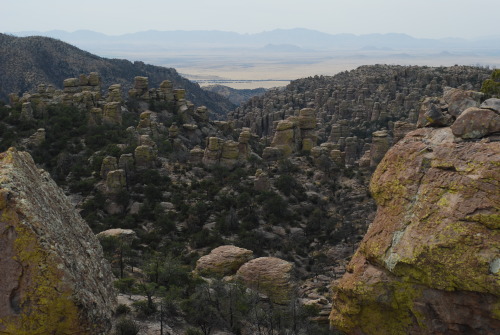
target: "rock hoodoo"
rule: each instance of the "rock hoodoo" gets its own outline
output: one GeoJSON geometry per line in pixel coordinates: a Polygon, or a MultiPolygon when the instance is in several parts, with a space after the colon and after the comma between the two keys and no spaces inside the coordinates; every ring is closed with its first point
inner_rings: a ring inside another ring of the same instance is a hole
{"type": "Polygon", "coordinates": [[[7,152],[0,154],[0,253],[0,268],[2,272],[0,279],[0,332],[4,331],[10,334],[47,334],[64,333],[103,334],[109,331],[115,303],[115,296],[112,284],[113,278],[109,264],[104,260],[102,250],[97,239],[60,189],[45,171],[37,169],[30,155],[11,148],[7,152]]]}
{"type": "MultiPolygon", "coordinates": [[[[473,136],[457,136],[457,122],[470,113],[483,113],[477,107],[469,107],[458,116],[452,127],[432,128],[421,128],[410,133],[389,150],[374,173],[370,187],[378,206],[377,215],[348,267],[345,276],[335,285],[333,307],[330,319],[333,325],[350,334],[492,334],[500,329],[500,211],[500,143],[493,137],[480,140],[463,140],[473,136]]],[[[476,137],[492,133],[489,129],[476,137]]],[[[481,122],[485,124],[497,115],[481,122]]],[[[464,121],[463,125],[474,123],[464,121]]]]}

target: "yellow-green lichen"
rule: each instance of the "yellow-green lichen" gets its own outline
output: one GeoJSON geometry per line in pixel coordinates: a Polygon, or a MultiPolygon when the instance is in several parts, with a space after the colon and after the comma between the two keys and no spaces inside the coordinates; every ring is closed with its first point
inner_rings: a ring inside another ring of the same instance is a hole
{"type": "Polygon", "coordinates": [[[407,333],[409,328],[417,326],[421,328],[425,327],[422,321],[423,316],[415,308],[414,301],[422,295],[420,286],[414,284],[410,282],[402,282],[397,281],[388,283],[379,283],[375,285],[371,285],[366,283],[361,283],[356,286],[353,293],[358,297],[362,297],[361,301],[350,298],[344,293],[341,300],[339,313],[332,312],[331,319],[333,325],[347,332],[351,332],[355,329],[360,329],[363,334],[379,335],[394,334],[394,335],[407,333]]]}
{"type": "Polygon", "coordinates": [[[468,216],[467,215],[466,220],[474,222],[477,222],[485,226],[490,229],[494,229],[496,230],[500,229],[500,214],[480,214],[468,216]]]}
{"type": "MultiPolygon", "coordinates": [[[[24,270],[20,280],[25,282],[20,285],[26,285],[20,297],[20,314],[0,321],[4,328],[3,333],[15,335],[44,335],[49,334],[60,335],[77,333],[81,330],[77,307],[70,297],[70,290],[62,284],[61,279],[62,275],[52,260],[50,255],[40,247],[35,237],[30,230],[15,223],[14,227],[17,237],[14,243],[17,261],[22,264],[24,270]]],[[[16,221],[9,220],[11,224],[16,221]]]]}

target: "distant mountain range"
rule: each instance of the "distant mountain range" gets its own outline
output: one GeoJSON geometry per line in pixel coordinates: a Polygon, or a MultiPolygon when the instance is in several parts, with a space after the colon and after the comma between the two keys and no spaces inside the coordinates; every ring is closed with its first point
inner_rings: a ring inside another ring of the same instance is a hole
{"type": "MultiPolygon", "coordinates": [[[[184,88],[187,92],[186,98],[198,106],[205,105],[214,112],[222,115],[233,109],[235,105],[225,98],[215,93],[202,90],[198,84],[194,83],[179,75],[175,69],[150,65],[140,62],[131,62],[127,60],[103,58],[82,50],[74,46],[56,39],[45,37],[17,37],[0,33],[0,99],[6,101],[9,93],[21,94],[25,92],[34,91],[39,83],[50,84],[57,88],[62,88],[63,79],[74,77],[92,72],[97,72],[101,75],[103,82],[103,90],[115,83],[122,84],[125,92],[130,88],[134,81],[135,76],[149,76],[149,87],[158,87],[163,80],[170,80],[176,88],[184,88]]],[[[82,35],[89,36],[87,32],[82,35]]]]}
{"type": "Polygon", "coordinates": [[[292,45],[298,48],[287,48],[291,52],[298,51],[302,49],[329,50],[354,50],[371,48],[400,50],[405,49],[416,50],[421,49],[448,50],[472,50],[490,53],[495,52],[500,54],[500,36],[486,36],[481,38],[471,39],[455,38],[429,39],[415,38],[408,35],[395,33],[358,35],[350,34],[329,34],[307,29],[297,28],[295,29],[279,29],[271,31],[253,34],[242,34],[233,32],[217,31],[158,31],[152,30],[115,36],[111,36],[88,30],[82,30],[71,32],[56,30],[45,32],[34,31],[12,32],[15,36],[27,36],[38,35],[56,38],[89,50],[122,48],[137,45],[141,45],[152,50],[166,48],[229,48],[233,47],[262,48],[268,45],[292,45]]]}

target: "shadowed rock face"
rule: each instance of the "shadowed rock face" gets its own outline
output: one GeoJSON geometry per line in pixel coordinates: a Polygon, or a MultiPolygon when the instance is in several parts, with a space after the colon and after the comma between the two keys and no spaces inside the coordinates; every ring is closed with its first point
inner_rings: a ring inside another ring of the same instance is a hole
{"type": "Polygon", "coordinates": [[[487,138],[480,141],[465,141],[453,134],[450,128],[423,128],[412,132],[390,149],[379,165],[371,181],[371,191],[378,205],[377,214],[345,274],[334,289],[334,302],[330,319],[333,325],[351,334],[492,334],[500,328],[500,211],[500,142],[491,141],[487,138]]]}
{"type": "Polygon", "coordinates": [[[63,193],[45,171],[37,169],[30,155],[24,152],[18,152],[13,148],[0,155],[0,268],[2,272],[0,279],[0,331],[5,331],[10,334],[103,334],[110,330],[111,318],[115,304],[115,295],[112,285],[113,278],[109,265],[104,260],[101,247],[90,229],[74,209],[63,193]]]}

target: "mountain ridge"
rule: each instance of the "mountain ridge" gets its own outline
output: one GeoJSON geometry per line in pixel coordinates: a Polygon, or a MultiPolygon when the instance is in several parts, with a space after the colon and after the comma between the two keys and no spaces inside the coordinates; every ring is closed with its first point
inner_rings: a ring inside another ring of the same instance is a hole
{"type": "Polygon", "coordinates": [[[62,41],[47,37],[17,37],[4,34],[0,34],[0,48],[4,51],[0,56],[0,99],[7,99],[9,93],[19,93],[33,91],[38,84],[45,83],[60,89],[64,79],[71,77],[76,77],[83,72],[99,72],[102,78],[104,87],[114,84],[122,84],[124,88],[128,89],[135,76],[147,76],[153,85],[158,86],[163,80],[167,79],[173,83],[174,87],[186,89],[188,93],[187,98],[197,105],[205,105],[217,115],[222,115],[234,108],[233,104],[226,99],[213,93],[202,90],[199,85],[179,75],[175,69],[151,65],[137,61],[133,62],[122,59],[110,59],[98,56],[62,41]]]}
{"type": "Polygon", "coordinates": [[[132,41],[155,41],[165,44],[181,42],[185,44],[196,43],[217,43],[241,45],[263,46],[267,44],[296,44],[302,47],[309,47],[313,46],[324,49],[335,47],[348,48],[353,48],[363,47],[368,42],[372,43],[377,42],[382,43],[382,46],[413,48],[417,49],[438,47],[449,48],[461,48],[465,47],[474,48],[495,45],[491,43],[498,42],[499,36],[487,36],[469,39],[454,37],[449,37],[436,39],[428,38],[418,38],[402,33],[348,34],[350,33],[331,34],[304,28],[294,28],[292,29],[278,29],[250,34],[216,30],[170,30],[166,31],[154,30],[142,31],[117,35],[110,35],[89,30],[78,30],[71,32],[60,30],[55,30],[43,32],[37,31],[15,32],[10,33],[19,36],[41,35],[74,41],[78,38],[86,43],[101,41],[115,42],[127,40],[132,41]]]}

